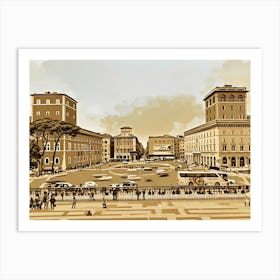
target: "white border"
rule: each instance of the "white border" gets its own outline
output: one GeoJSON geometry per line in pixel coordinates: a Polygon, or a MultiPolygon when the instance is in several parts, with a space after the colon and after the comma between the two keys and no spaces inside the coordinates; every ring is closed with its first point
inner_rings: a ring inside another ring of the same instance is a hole
{"type": "Polygon", "coordinates": [[[262,131],[261,127],[262,119],[262,105],[262,80],[261,49],[18,49],[18,76],[19,82],[18,86],[19,104],[19,113],[18,118],[20,139],[18,140],[19,146],[19,188],[18,227],[19,231],[78,231],[121,231],[260,231],[262,227],[262,160],[261,156],[262,146],[262,131]],[[56,60],[62,60],[155,60],[250,60],[251,64],[251,112],[251,166],[252,170],[251,177],[251,219],[247,221],[239,220],[233,221],[229,220],[217,221],[216,220],[204,221],[185,220],[181,221],[98,221],[93,220],[71,221],[35,221],[29,219],[29,210],[28,206],[29,196],[29,175],[28,170],[29,148],[29,97],[30,93],[29,86],[29,64],[30,60],[56,60]]]}

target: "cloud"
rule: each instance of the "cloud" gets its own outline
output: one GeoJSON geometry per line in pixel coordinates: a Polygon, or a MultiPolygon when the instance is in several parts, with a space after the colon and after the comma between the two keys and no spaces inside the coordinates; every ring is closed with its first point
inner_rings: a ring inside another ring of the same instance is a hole
{"type": "Polygon", "coordinates": [[[132,107],[128,113],[126,109],[124,113],[108,115],[101,120],[101,125],[106,131],[110,131],[114,135],[119,134],[120,127],[125,126],[132,126],[135,135],[143,141],[147,141],[149,135],[150,136],[169,134],[182,134],[187,126],[195,120],[200,119],[203,123],[204,113],[202,102],[197,104],[194,96],[184,95],[177,95],[172,97],[159,97],[147,98],[144,105],[132,107]]]}

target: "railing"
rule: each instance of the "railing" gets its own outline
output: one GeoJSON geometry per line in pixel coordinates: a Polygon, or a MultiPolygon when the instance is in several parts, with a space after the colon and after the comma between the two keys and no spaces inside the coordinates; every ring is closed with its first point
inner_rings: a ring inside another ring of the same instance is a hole
{"type": "Polygon", "coordinates": [[[56,200],[71,201],[74,195],[77,200],[86,201],[90,201],[94,200],[98,201],[105,200],[116,200],[120,201],[127,200],[171,200],[176,199],[180,200],[197,199],[243,199],[250,190],[250,185],[242,186],[229,186],[225,187],[219,186],[168,186],[164,187],[160,186],[138,187],[121,187],[117,188],[109,187],[83,188],[59,188],[37,189],[30,189],[30,197],[36,198],[37,195],[41,198],[44,196],[50,197],[55,196],[56,200]]]}

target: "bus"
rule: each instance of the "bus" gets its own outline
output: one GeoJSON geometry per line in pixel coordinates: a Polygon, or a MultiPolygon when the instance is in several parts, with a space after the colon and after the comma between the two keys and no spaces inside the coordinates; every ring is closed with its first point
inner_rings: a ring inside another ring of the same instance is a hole
{"type": "Polygon", "coordinates": [[[185,185],[194,186],[200,186],[207,185],[212,186],[210,185],[217,186],[225,186],[233,183],[233,180],[229,180],[228,177],[227,173],[218,171],[217,172],[209,171],[210,172],[204,171],[178,171],[177,181],[179,186],[187,186],[185,185]]]}

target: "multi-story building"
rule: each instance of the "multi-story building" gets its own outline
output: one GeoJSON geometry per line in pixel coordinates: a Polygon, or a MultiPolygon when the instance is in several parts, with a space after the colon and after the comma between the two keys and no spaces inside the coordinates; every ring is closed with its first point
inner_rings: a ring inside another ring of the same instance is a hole
{"type": "Polygon", "coordinates": [[[147,148],[148,146],[148,157],[152,159],[159,159],[163,160],[174,159],[175,157],[175,137],[173,136],[167,135],[164,135],[160,136],[149,136],[148,143],[147,148]]]}
{"type": "Polygon", "coordinates": [[[196,163],[209,166],[228,167],[232,168],[245,166],[250,167],[250,118],[247,114],[246,109],[246,93],[249,91],[244,87],[234,87],[230,85],[226,85],[222,87],[217,87],[205,95],[204,99],[205,105],[205,111],[206,123],[184,132],[185,140],[185,158],[188,163],[196,163]]]}
{"type": "Polygon", "coordinates": [[[54,92],[53,93],[49,92],[46,92],[42,94],[31,94],[31,122],[39,119],[48,118],[71,123],[75,125],[77,124],[77,101],[65,94],[54,92]]]}
{"type": "Polygon", "coordinates": [[[143,148],[142,144],[141,144],[136,136],[132,134],[132,128],[127,126],[126,127],[122,127],[120,135],[114,136],[114,158],[120,160],[132,160],[139,159],[143,154],[144,149],[143,148]]]}
{"type": "MultiPolygon", "coordinates": [[[[42,161],[43,166],[42,167],[43,170],[50,170],[53,164],[55,170],[64,170],[74,168],[90,166],[96,163],[101,162],[102,158],[102,140],[103,136],[101,134],[80,128],[79,132],[75,137],[64,134],[59,140],[55,151],[55,139],[51,134],[45,147],[45,152],[42,161]]],[[[74,125],[77,125],[77,101],[65,94],[55,92],[53,93],[47,92],[43,94],[31,94],[31,122],[35,121],[35,120],[47,118],[61,121],[65,121],[74,125]]]]}
{"type": "Polygon", "coordinates": [[[105,134],[103,135],[102,144],[102,161],[105,162],[109,161],[112,158],[114,158],[114,139],[111,135],[107,134],[105,134]]]}
{"type": "Polygon", "coordinates": [[[184,136],[180,135],[177,135],[177,137],[175,137],[175,158],[177,159],[184,160],[185,155],[184,148],[184,136]]]}

